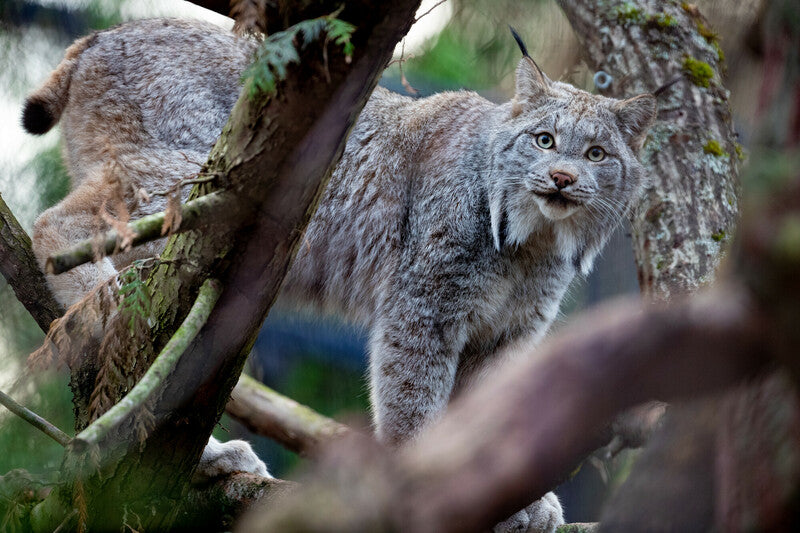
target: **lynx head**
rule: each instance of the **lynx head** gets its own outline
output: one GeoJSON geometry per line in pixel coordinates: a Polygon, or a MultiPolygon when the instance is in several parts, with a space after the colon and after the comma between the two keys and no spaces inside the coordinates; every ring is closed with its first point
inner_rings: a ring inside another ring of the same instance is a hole
{"type": "Polygon", "coordinates": [[[524,55],[516,70],[516,94],[511,103],[500,108],[502,113],[493,135],[489,200],[494,244],[499,252],[504,246],[522,244],[538,228],[548,224],[553,226],[560,249],[584,271],[590,269],[592,259],[639,194],[644,171],[636,156],[655,115],[656,103],[653,95],[645,94],[622,101],[588,93],[564,83],[550,81],[528,55],[523,44],[515,34],[524,55]]]}

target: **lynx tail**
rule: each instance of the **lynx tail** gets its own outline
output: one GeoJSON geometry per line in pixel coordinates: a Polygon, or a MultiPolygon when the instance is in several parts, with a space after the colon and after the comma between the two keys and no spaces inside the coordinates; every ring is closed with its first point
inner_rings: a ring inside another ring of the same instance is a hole
{"type": "Polygon", "coordinates": [[[43,134],[50,130],[58,121],[66,105],[69,95],[69,88],[72,74],[78,63],[79,56],[93,44],[97,34],[92,34],[77,41],[67,49],[64,58],[52,73],[45,84],[27,98],[22,115],[22,122],[24,129],[33,134],[43,134]]]}

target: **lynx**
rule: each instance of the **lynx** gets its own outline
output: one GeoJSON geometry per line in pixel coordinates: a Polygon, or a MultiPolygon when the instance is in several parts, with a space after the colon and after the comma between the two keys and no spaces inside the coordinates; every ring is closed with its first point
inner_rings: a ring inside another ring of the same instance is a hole
{"type": "MultiPolygon", "coordinates": [[[[451,398],[485,371],[512,342],[542,338],[557,313],[560,301],[575,274],[587,274],[604,243],[637,198],[643,182],[643,169],[636,157],[656,110],[652,94],[621,101],[591,94],[564,83],[551,81],[536,65],[518,39],[523,56],[516,70],[516,93],[512,101],[497,105],[472,92],[447,92],[416,100],[378,87],[360,115],[282,289],[279,306],[307,305],[342,315],[369,327],[371,400],[376,435],[391,446],[407,441],[442,413],[451,398]]],[[[43,133],[61,119],[65,156],[75,188],[66,199],[40,216],[35,225],[34,246],[38,260],[96,232],[96,214],[103,201],[103,169],[110,144],[118,161],[136,188],[162,188],[197,170],[186,161],[206,158],[240,92],[239,77],[256,44],[206,24],[166,20],[133,22],[77,41],[45,85],[29,98],[24,114],[24,126],[33,133],[43,133]]],[[[138,255],[151,255],[155,249],[138,250],[47,279],[62,302],[68,305],[138,255]]],[[[499,526],[499,530],[551,531],[562,522],[559,500],[551,493],[499,526]]],[[[126,200],[134,217],[164,209],[160,202],[143,203],[132,196],[126,200]]]]}

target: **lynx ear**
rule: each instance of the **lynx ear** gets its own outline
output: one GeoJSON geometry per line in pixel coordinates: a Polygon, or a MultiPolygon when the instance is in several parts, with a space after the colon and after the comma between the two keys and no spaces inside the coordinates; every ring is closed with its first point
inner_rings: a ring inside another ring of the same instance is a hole
{"type": "Polygon", "coordinates": [[[512,26],[508,26],[522,53],[523,57],[520,61],[516,70],[516,89],[515,102],[519,104],[525,103],[534,103],[540,98],[547,93],[550,83],[546,76],[541,70],[528,53],[527,48],[519,35],[512,26]]]}
{"type": "Polygon", "coordinates": [[[535,103],[541,98],[547,94],[549,85],[549,80],[530,57],[523,57],[519,63],[516,72],[516,91],[515,100],[520,103],[535,103]]]}
{"type": "Polygon", "coordinates": [[[650,94],[643,94],[632,98],[614,103],[611,110],[616,114],[618,123],[621,131],[626,138],[628,144],[636,154],[640,150],[644,142],[648,130],[655,118],[656,114],[656,98],[650,94]]]}

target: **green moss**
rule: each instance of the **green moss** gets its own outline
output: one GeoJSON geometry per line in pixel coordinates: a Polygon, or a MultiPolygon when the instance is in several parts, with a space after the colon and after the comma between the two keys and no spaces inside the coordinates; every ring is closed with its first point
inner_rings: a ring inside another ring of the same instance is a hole
{"type": "Polygon", "coordinates": [[[665,265],[665,260],[662,259],[657,262],[656,267],[657,270],[661,270],[665,265]]]}
{"type": "Polygon", "coordinates": [[[630,2],[626,2],[614,8],[613,13],[618,22],[624,24],[641,24],[645,22],[645,18],[641,10],[632,3],[630,2]]]}
{"type": "Polygon", "coordinates": [[[704,144],[703,149],[704,153],[710,154],[719,157],[728,157],[729,155],[722,147],[720,143],[714,139],[710,139],[704,144]]]}
{"type": "Polygon", "coordinates": [[[700,34],[707,42],[712,43],[718,41],[718,35],[712,30],[701,20],[698,17],[696,20],[696,25],[697,29],[700,34]]]}
{"type": "Polygon", "coordinates": [[[664,30],[678,26],[677,25],[677,19],[671,15],[664,13],[659,13],[652,15],[647,16],[647,25],[658,28],[664,30]]]}
{"type": "Polygon", "coordinates": [[[724,240],[726,236],[726,235],[725,231],[721,230],[719,230],[711,235],[712,240],[716,242],[720,242],[724,240]]]}
{"type": "Polygon", "coordinates": [[[746,155],[743,148],[741,144],[735,142],[734,145],[735,152],[737,156],[740,161],[744,161],[746,159],[746,155]]]}
{"type": "Polygon", "coordinates": [[[682,9],[687,12],[695,23],[698,32],[714,50],[720,63],[724,62],[725,58],[724,52],[719,44],[719,35],[706,25],[705,21],[695,5],[683,1],[681,4],[682,9]]]}
{"type": "Polygon", "coordinates": [[[714,42],[710,43],[716,52],[717,56],[719,62],[722,63],[725,61],[725,56],[723,51],[718,41],[712,41],[714,42]]]}
{"type": "Polygon", "coordinates": [[[695,85],[707,88],[710,86],[710,82],[714,74],[713,68],[707,63],[694,58],[690,56],[685,56],[683,63],[683,68],[684,72],[695,85]]]}

